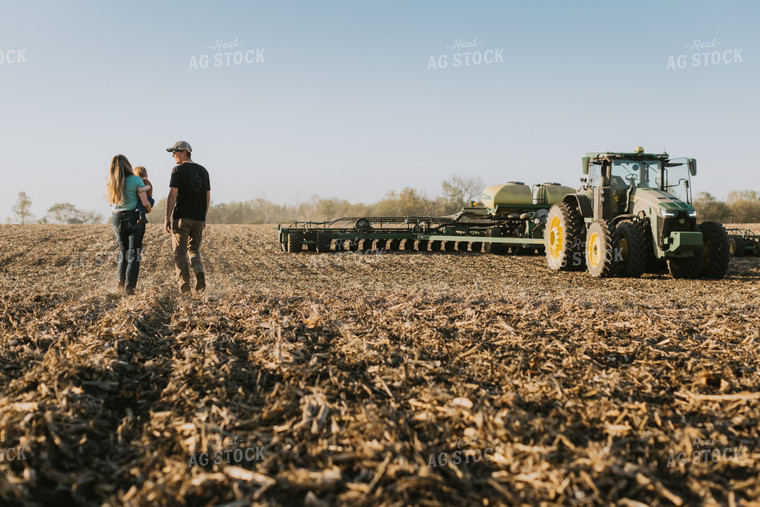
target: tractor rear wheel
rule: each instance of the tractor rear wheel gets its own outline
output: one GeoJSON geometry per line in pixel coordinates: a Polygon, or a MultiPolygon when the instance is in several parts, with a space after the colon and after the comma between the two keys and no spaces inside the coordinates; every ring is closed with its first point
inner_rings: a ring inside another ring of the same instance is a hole
{"type": "Polygon", "coordinates": [[[701,272],[702,277],[713,279],[722,279],[727,272],[730,260],[730,254],[728,238],[726,230],[720,223],[714,222],[704,222],[698,226],[703,235],[704,253],[704,260],[701,272]]]}
{"type": "Polygon", "coordinates": [[[746,255],[746,244],[743,237],[739,236],[729,236],[729,250],[731,257],[742,257],[746,255]]]}
{"type": "Polygon", "coordinates": [[[613,276],[617,273],[619,265],[618,257],[619,249],[619,242],[615,226],[611,221],[603,220],[597,220],[591,224],[587,232],[586,239],[585,259],[588,271],[593,277],[605,278],[613,276]]]}
{"type": "Polygon", "coordinates": [[[557,203],[552,206],[547,217],[547,222],[545,234],[545,252],[549,269],[556,271],[575,271],[584,269],[583,246],[584,233],[583,226],[583,219],[576,207],[565,203],[557,203]]]}
{"type": "Polygon", "coordinates": [[[620,263],[618,275],[625,277],[640,277],[646,268],[648,252],[646,250],[647,244],[645,240],[643,228],[639,225],[631,221],[621,221],[616,225],[619,241],[619,256],[617,257],[620,263]]]}
{"type": "Polygon", "coordinates": [[[699,277],[701,272],[704,258],[703,250],[697,250],[691,257],[679,258],[669,258],[667,261],[669,271],[672,277],[678,279],[695,279],[699,277]]]}
{"type": "MultiPolygon", "coordinates": [[[[485,245],[485,252],[490,254],[501,255],[505,254],[507,250],[506,245],[502,243],[498,243],[486,242],[485,245]]],[[[487,229],[488,237],[502,237],[502,231],[498,228],[492,227],[487,229]]]]}

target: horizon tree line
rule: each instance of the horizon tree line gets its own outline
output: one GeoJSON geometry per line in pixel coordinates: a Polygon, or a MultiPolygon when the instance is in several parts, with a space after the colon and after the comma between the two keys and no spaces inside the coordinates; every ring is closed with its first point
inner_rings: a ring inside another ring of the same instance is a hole
{"type": "MultiPolygon", "coordinates": [[[[417,189],[407,186],[398,191],[390,191],[381,199],[373,203],[355,203],[339,198],[325,198],[314,195],[304,202],[293,204],[278,204],[261,197],[250,200],[216,204],[212,203],[206,221],[213,224],[247,224],[280,223],[305,220],[322,221],[344,216],[438,216],[456,213],[473,200],[477,200],[485,185],[479,177],[466,177],[454,175],[442,181],[440,194],[432,197],[417,189]]],[[[760,223],[760,192],[753,190],[739,190],[730,192],[726,201],[719,200],[708,192],[700,192],[692,203],[697,211],[700,221],[708,220],[729,223],[760,223]]],[[[16,223],[79,224],[98,224],[107,222],[105,215],[91,210],[81,210],[67,202],[53,204],[43,217],[36,220],[31,211],[32,199],[26,192],[20,192],[12,211],[16,223]]],[[[160,199],[149,216],[159,216],[162,223],[166,207],[166,199],[160,199]]],[[[5,222],[13,223],[10,218],[5,222]]]]}

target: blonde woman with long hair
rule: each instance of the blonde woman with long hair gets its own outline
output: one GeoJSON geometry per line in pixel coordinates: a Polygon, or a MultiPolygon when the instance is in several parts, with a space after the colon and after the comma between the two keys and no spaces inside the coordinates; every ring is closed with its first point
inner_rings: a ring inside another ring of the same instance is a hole
{"type": "Polygon", "coordinates": [[[108,201],[112,206],[112,224],[118,243],[120,252],[117,264],[118,284],[119,288],[124,290],[125,294],[130,295],[134,293],[137,282],[142,249],[142,244],[146,225],[138,223],[139,214],[136,210],[140,201],[148,213],[152,208],[147,198],[146,185],[141,178],[133,174],[132,166],[124,155],[119,154],[112,158],[109,175],[106,184],[106,196],[108,201]]]}

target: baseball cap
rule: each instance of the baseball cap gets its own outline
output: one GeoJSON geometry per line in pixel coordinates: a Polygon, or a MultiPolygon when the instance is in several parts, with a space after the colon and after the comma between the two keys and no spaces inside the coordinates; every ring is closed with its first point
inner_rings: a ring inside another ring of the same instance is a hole
{"type": "Polygon", "coordinates": [[[167,153],[168,152],[183,151],[192,152],[192,149],[190,145],[185,141],[177,141],[172,147],[166,148],[167,153]]]}

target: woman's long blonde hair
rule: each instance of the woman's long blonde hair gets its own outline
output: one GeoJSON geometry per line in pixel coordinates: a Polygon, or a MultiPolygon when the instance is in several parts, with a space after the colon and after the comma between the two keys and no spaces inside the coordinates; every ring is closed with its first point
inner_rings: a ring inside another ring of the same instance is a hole
{"type": "Polygon", "coordinates": [[[125,179],[129,176],[134,174],[130,163],[124,155],[119,154],[114,156],[111,163],[109,176],[107,180],[106,196],[109,204],[115,204],[120,205],[125,202],[125,179]]]}

